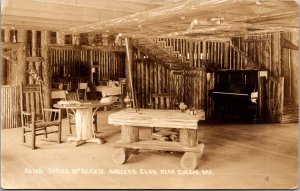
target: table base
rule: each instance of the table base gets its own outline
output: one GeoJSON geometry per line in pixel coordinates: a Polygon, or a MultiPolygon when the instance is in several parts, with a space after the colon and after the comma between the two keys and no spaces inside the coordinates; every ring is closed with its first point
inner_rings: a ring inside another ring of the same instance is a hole
{"type": "Polygon", "coordinates": [[[92,138],[85,140],[78,139],[77,137],[71,137],[67,138],[67,141],[72,142],[70,141],[74,142],[74,146],[76,147],[86,143],[92,143],[103,144],[104,142],[104,140],[100,138],[92,138]]]}

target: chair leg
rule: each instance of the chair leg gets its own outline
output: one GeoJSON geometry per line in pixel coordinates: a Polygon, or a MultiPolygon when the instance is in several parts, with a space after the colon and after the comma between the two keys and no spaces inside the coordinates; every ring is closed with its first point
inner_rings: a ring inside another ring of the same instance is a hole
{"type": "Polygon", "coordinates": [[[72,130],[71,121],[69,117],[68,117],[69,131],[70,134],[72,134],[72,130]]]}
{"type": "Polygon", "coordinates": [[[26,143],[26,139],[25,132],[26,134],[24,127],[23,130],[23,143],[26,143]]]}
{"type": "Polygon", "coordinates": [[[32,146],[31,147],[33,151],[35,148],[36,137],[35,134],[35,129],[33,129],[32,132],[32,146]]]}
{"type": "Polygon", "coordinates": [[[58,142],[60,145],[61,141],[61,125],[59,125],[58,128],[58,142]]]}
{"type": "Polygon", "coordinates": [[[47,129],[47,128],[46,126],[44,130],[45,132],[45,138],[48,138],[47,129]]]}
{"type": "Polygon", "coordinates": [[[94,127],[94,132],[97,133],[98,132],[97,125],[97,115],[95,115],[94,119],[95,129],[94,127]]]}

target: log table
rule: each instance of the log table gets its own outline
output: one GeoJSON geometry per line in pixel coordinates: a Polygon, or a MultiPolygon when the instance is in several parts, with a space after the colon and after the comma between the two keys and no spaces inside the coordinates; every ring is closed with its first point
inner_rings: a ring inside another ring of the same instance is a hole
{"type": "Polygon", "coordinates": [[[90,142],[102,144],[104,141],[101,139],[95,137],[95,134],[93,126],[93,118],[99,108],[111,105],[111,103],[102,103],[99,101],[84,101],[78,102],[76,101],[75,105],[74,102],[62,101],[61,101],[56,104],[53,105],[53,107],[63,109],[72,109],[76,110],[75,115],[76,128],[76,132],[74,137],[70,137],[69,136],[68,141],[73,141],[75,142],[75,146],[78,146],[87,142],[90,142]]]}
{"type": "Polygon", "coordinates": [[[180,161],[181,167],[184,169],[192,170],[197,168],[198,162],[202,155],[204,147],[204,143],[198,144],[197,135],[198,124],[199,120],[204,120],[205,116],[203,111],[199,112],[195,115],[191,115],[177,110],[163,110],[141,109],[137,111],[133,109],[127,109],[109,115],[108,120],[108,124],[119,125],[121,126],[121,140],[113,147],[118,148],[113,154],[113,159],[116,164],[124,164],[131,154],[132,153],[140,149],[166,151],[185,152],[180,161]],[[155,127],[166,128],[179,129],[179,142],[171,142],[156,140],[139,140],[139,127],[155,127]]]}

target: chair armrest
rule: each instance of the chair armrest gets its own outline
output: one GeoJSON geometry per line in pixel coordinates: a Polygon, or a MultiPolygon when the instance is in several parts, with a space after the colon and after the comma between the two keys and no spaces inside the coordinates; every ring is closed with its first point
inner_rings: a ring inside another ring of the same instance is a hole
{"type": "Polygon", "coordinates": [[[62,110],[60,109],[54,109],[51,108],[47,109],[43,109],[44,111],[48,111],[59,112],[62,110]]]}
{"type": "Polygon", "coordinates": [[[61,121],[61,109],[43,109],[44,121],[54,121],[56,120],[61,121]]]}
{"type": "Polygon", "coordinates": [[[32,112],[21,111],[21,122],[23,127],[25,126],[29,127],[30,124],[34,124],[35,122],[35,114],[36,113],[32,112]]]}

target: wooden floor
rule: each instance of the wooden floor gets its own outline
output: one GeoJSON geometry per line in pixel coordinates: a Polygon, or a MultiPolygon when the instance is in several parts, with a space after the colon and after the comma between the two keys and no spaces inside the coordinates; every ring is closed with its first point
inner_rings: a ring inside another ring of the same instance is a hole
{"type": "MultiPolygon", "coordinates": [[[[107,115],[114,111],[100,111],[98,115],[98,124],[103,132],[98,135],[108,141],[102,145],[88,143],[78,147],[73,147],[71,143],[65,141],[61,144],[51,142],[37,141],[38,149],[32,150],[21,143],[21,128],[2,130],[1,135],[1,187],[18,189],[33,188],[41,189],[46,188],[52,189],[67,188],[71,189],[78,188],[156,188],[171,188],[178,189],[182,188],[215,189],[228,188],[246,189],[265,188],[296,188],[298,184],[298,124],[282,124],[234,125],[203,124],[199,126],[200,130],[200,140],[205,143],[204,153],[196,171],[183,171],[180,167],[179,162],[182,154],[178,153],[147,151],[142,151],[137,155],[132,155],[126,165],[116,165],[112,160],[111,155],[114,150],[113,145],[120,137],[120,128],[115,126],[107,125],[107,115]]],[[[150,129],[143,129],[141,134],[142,138],[148,138],[150,129]]],[[[67,126],[64,120],[63,141],[67,138],[67,126]]]]}

